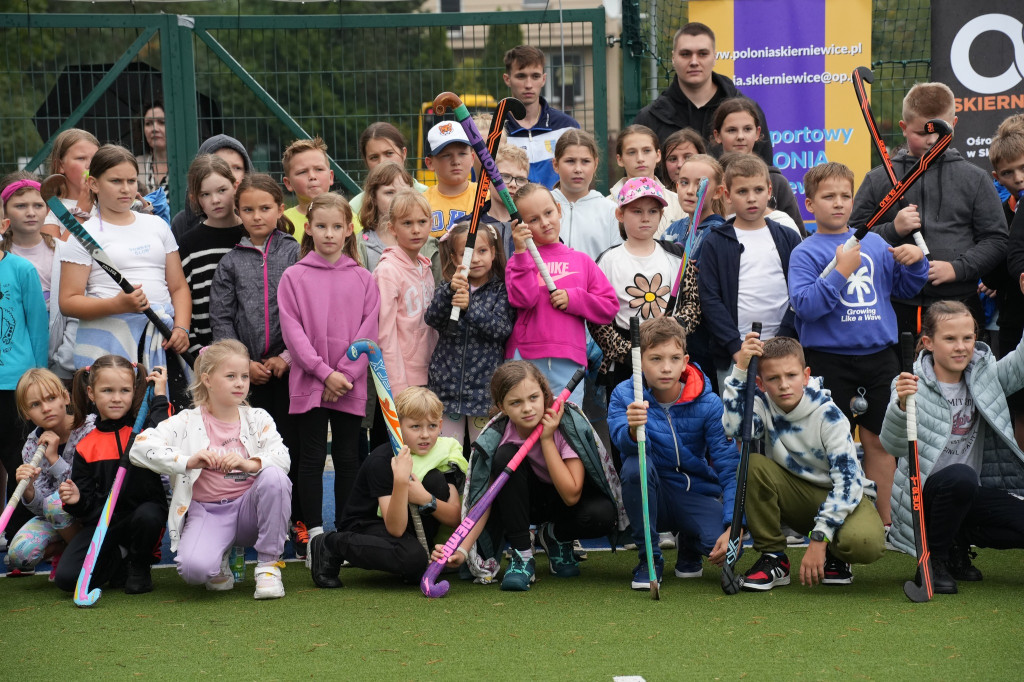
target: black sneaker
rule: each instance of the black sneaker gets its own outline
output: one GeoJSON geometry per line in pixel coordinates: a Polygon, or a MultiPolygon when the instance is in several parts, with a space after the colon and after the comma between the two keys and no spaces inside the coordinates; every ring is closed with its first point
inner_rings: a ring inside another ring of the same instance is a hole
{"type": "Polygon", "coordinates": [[[949,571],[946,561],[936,559],[931,562],[932,583],[933,593],[938,594],[957,594],[958,590],[956,581],[949,571]]]}
{"type": "Polygon", "coordinates": [[[747,573],[744,578],[742,588],[751,591],[767,591],[778,585],[790,585],[790,561],[784,553],[778,556],[764,553],[747,573]]]}
{"type": "Polygon", "coordinates": [[[327,548],[325,542],[327,534],[323,533],[314,537],[309,541],[308,546],[311,576],[317,586],[323,588],[339,588],[344,586],[338,575],[341,565],[341,560],[334,556],[332,552],[327,548]]]}
{"type": "Polygon", "coordinates": [[[151,574],[151,566],[147,563],[140,564],[134,563],[129,563],[127,569],[127,575],[124,587],[125,593],[131,595],[147,593],[153,591],[153,584],[151,574]]]}
{"type": "Polygon", "coordinates": [[[844,585],[853,583],[853,577],[850,564],[835,558],[827,549],[824,567],[824,577],[821,583],[827,585],[844,585]]]}
{"type": "Polygon", "coordinates": [[[951,548],[947,565],[950,574],[955,580],[973,582],[982,581],[983,577],[981,571],[972,564],[972,559],[977,558],[977,553],[971,550],[968,543],[955,542],[951,548]]]}

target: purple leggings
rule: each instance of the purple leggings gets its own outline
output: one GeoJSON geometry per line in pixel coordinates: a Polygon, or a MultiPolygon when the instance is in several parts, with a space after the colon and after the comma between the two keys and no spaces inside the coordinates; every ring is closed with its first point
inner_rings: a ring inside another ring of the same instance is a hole
{"type": "Polygon", "coordinates": [[[291,484],[285,471],[272,465],[261,471],[248,491],[236,499],[223,502],[191,502],[177,551],[176,560],[178,573],[189,584],[204,584],[219,574],[223,555],[233,545],[254,546],[261,562],[275,562],[283,555],[291,507],[291,484]]]}

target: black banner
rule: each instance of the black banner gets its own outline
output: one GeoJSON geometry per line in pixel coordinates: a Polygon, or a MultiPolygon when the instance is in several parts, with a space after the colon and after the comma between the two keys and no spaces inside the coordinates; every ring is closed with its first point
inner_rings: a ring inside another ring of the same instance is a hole
{"type": "Polygon", "coordinates": [[[988,157],[988,148],[999,124],[1012,114],[1024,112],[1024,3],[1019,0],[935,0],[931,3],[932,53],[932,79],[946,84],[954,91],[958,121],[953,144],[967,159],[987,172],[992,170],[988,157]]]}

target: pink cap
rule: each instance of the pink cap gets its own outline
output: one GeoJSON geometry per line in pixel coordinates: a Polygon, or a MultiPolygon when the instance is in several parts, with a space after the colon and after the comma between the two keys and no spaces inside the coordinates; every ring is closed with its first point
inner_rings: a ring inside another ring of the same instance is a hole
{"type": "Polygon", "coordinates": [[[657,180],[649,177],[636,177],[625,182],[618,194],[618,207],[623,207],[642,197],[650,197],[654,198],[664,207],[668,203],[664,196],[663,190],[657,180]]]}

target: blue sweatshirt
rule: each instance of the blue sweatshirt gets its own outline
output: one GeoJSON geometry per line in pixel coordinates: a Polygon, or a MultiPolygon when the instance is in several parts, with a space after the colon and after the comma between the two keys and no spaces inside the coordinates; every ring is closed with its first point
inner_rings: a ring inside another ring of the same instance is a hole
{"type": "Polygon", "coordinates": [[[849,230],[845,233],[833,234],[814,233],[795,248],[790,259],[788,283],[791,305],[796,313],[795,325],[803,347],[839,354],[864,355],[880,352],[898,341],[897,322],[890,298],[912,299],[927,282],[929,265],[926,258],[908,267],[896,262],[888,250],[889,244],[876,233],[869,233],[861,242],[861,267],[847,280],[835,269],[822,279],[820,274],[835,255],[836,248],[845,242],[851,234],[849,230]]]}
{"type": "Polygon", "coordinates": [[[47,310],[39,275],[32,263],[26,259],[11,253],[4,253],[0,259],[0,390],[14,390],[22,374],[29,369],[36,367],[46,368],[48,361],[49,326],[47,310]]]}

